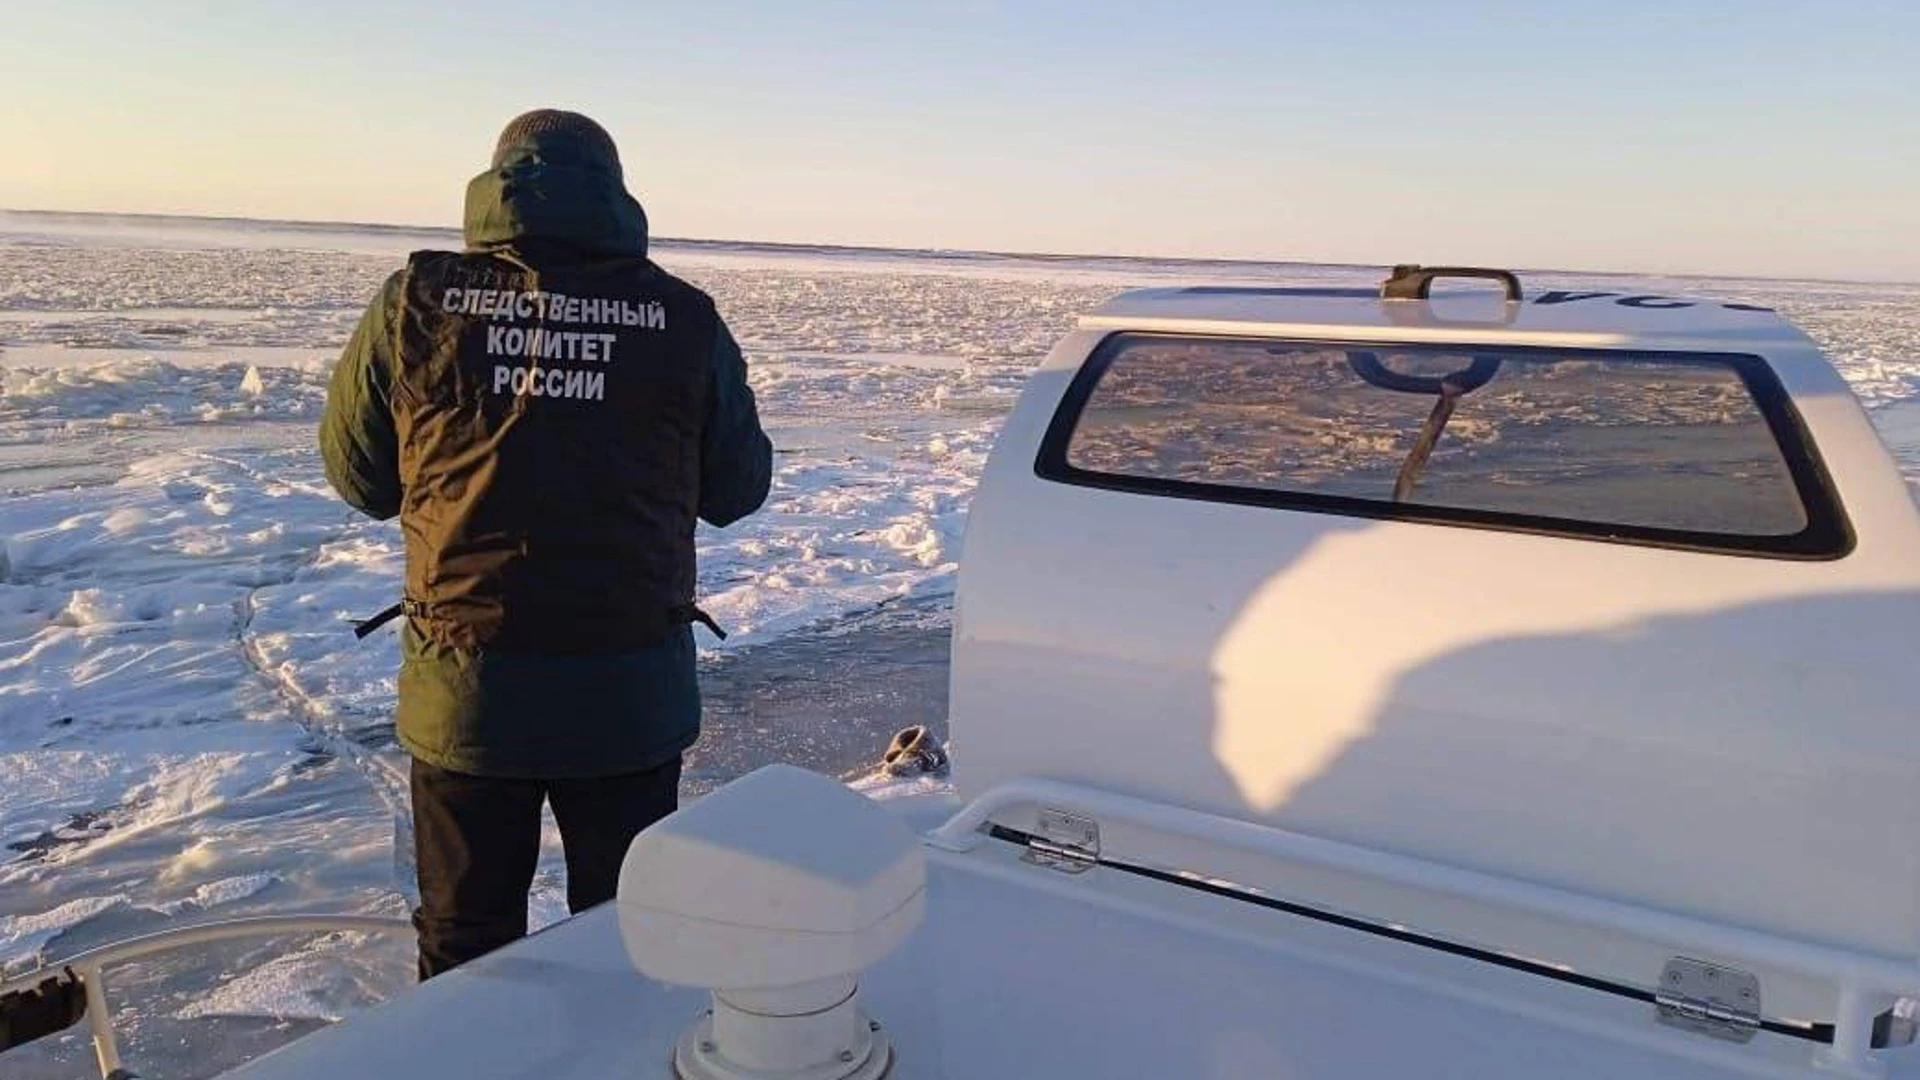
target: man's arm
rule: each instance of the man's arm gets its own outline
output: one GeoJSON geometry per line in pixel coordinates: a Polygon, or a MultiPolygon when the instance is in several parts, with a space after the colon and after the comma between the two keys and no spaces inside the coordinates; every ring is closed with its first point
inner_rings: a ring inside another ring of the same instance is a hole
{"type": "Polygon", "coordinates": [[[755,397],[748,383],[745,359],[724,322],[718,322],[713,349],[713,382],[709,412],[703,434],[699,516],[716,527],[723,527],[758,510],[766,499],[770,484],[772,447],[758,419],[755,397]]]}
{"type": "Polygon", "coordinates": [[[328,481],[347,503],[373,518],[385,520],[399,513],[401,502],[397,433],[391,405],[391,391],[394,368],[392,323],[400,307],[404,275],[395,273],[367,308],[333,372],[318,438],[328,481]]]}

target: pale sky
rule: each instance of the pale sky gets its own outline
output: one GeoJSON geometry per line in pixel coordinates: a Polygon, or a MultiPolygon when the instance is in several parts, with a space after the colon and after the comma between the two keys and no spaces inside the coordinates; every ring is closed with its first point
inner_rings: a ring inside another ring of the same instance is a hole
{"type": "Polygon", "coordinates": [[[6,0],[0,25],[0,207],[457,225],[462,192],[507,117],[532,106],[575,107],[601,120],[620,141],[629,181],[661,235],[767,241],[1384,263],[1405,261],[1920,281],[1920,8],[1916,0],[1616,0],[1600,4],[1495,0],[1190,0],[1168,3],[1025,0],[568,0],[411,3],[400,0],[6,0]]]}

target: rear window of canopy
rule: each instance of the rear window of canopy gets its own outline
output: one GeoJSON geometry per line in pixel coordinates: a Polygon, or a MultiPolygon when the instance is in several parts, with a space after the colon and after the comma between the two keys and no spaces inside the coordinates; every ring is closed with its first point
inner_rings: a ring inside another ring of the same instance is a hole
{"type": "Polygon", "coordinates": [[[1739,355],[1328,343],[1121,333],[1107,339],[1082,369],[1055,418],[1037,463],[1041,475],[1057,481],[1132,492],[1319,512],[1546,533],[1692,549],[1806,558],[1837,557],[1851,542],[1829,482],[1783,388],[1760,358],[1739,355]]]}

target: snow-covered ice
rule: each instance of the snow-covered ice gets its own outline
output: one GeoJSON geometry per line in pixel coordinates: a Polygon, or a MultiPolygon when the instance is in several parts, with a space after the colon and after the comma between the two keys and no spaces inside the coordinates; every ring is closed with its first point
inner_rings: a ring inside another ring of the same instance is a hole
{"type": "MultiPolygon", "coordinates": [[[[15,970],[130,934],[204,917],[309,910],[404,914],[409,871],[395,825],[405,814],[405,763],[390,730],[396,648],[390,632],[356,643],[349,622],[390,604],[401,584],[398,529],[357,518],[326,488],[312,441],[331,363],[371,294],[409,248],[454,242],[441,231],[0,214],[0,970],[15,970]]],[[[768,508],[732,529],[699,533],[701,602],[734,634],[724,645],[701,636],[709,700],[708,734],[687,762],[693,792],[775,758],[852,776],[875,760],[893,726],[944,722],[944,643],[967,503],[997,427],[1027,372],[1078,313],[1126,286],[1188,280],[1370,284],[1377,269],[854,251],[663,242],[657,258],[712,291],[744,346],[778,457],[768,508]]],[[[115,982],[129,1053],[150,1077],[201,1075],[405,986],[412,970],[405,945],[339,937],[240,945],[132,965],[115,982]]],[[[1604,287],[1707,294],[1779,307],[1822,343],[1866,402],[1920,491],[1920,286],[1623,277],[1604,287]]],[[[71,1036],[7,1055],[7,1077],[83,1074],[85,1039],[71,1036]]],[[[551,826],[532,907],[536,926],[564,914],[561,866],[551,826]]]]}

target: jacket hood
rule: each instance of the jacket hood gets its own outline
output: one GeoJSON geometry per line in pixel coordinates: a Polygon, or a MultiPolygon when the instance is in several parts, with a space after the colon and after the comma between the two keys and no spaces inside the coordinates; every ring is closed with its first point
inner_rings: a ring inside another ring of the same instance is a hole
{"type": "Polygon", "coordinates": [[[648,244],[648,223],[642,206],[625,190],[619,163],[590,143],[553,132],[532,135],[496,155],[497,164],[472,179],[467,187],[463,231],[468,249],[557,245],[589,255],[645,257],[648,244]]]}

